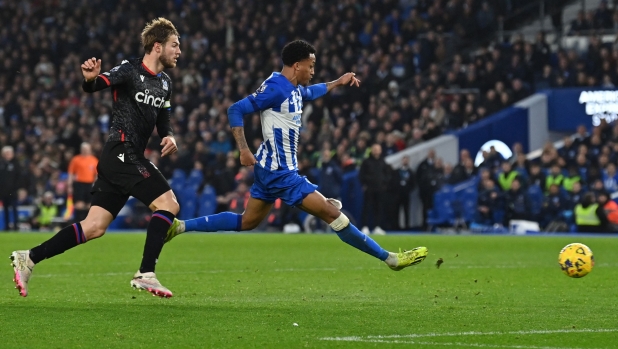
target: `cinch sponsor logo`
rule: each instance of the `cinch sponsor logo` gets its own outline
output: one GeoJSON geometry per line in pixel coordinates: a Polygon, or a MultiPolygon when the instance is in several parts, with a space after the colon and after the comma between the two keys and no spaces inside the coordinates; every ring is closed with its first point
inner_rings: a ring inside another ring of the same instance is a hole
{"type": "Polygon", "coordinates": [[[149,90],[145,90],[145,92],[139,92],[135,94],[135,97],[136,101],[150,105],[159,108],[161,107],[164,101],[164,97],[156,97],[153,95],[149,95],[149,90]]]}

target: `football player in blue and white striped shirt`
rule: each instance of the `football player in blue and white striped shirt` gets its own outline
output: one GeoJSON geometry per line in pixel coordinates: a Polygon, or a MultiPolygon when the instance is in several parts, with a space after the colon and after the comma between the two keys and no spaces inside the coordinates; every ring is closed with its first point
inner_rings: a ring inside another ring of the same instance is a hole
{"type": "Polygon", "coordinates": [[[342,205],[338,200],[326,198],[316,190],[317,186],[309,182],[307,178],[298,174],[297,159],[296,153],[298,148],[303,102],[317,99],[338,86],[359,86],[360,82],[351,71],[332,82],[308,85],[313,76],[316,59],[314,47],[301,39],[287,44],[282,51],[283,68],[281,72],[272,73],[254,93],[232,105],[228,110],[229,123],[240,150],[240,161],[243,166],[254,166],[255,181],[250,191],[251,196],[243,214],[226,212],[185,221],[175,221],[168,232],[167,241],[185,231],[241,231],[254,229],[267,215],[278,197],[288,205],[295,206],[325,221],[335,231],[342,241],[385,262],[394,271],[422,262],[427,255],[427,247],[418,247],[408,251],[393,253],[385,250],[369,237],[360,232],[340,210],[342,205]],[[250,150],[245,139],[243,125],[243,115],[260,111],[264,140],[254,155],[250,150]]]}

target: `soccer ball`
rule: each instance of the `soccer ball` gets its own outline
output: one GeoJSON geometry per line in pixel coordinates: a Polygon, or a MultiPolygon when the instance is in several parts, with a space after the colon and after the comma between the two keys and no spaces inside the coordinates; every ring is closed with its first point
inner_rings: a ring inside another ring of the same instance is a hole
{"type": "Polygon", "coordinates": [[[559,254],[559,263],[562,270],[567,276],[575,278],[581,278],[588,274],[592,269],[594,265],[594,259],[592,251],[588,246],[580,243],[573,243],[564,247],[559,254]]]}

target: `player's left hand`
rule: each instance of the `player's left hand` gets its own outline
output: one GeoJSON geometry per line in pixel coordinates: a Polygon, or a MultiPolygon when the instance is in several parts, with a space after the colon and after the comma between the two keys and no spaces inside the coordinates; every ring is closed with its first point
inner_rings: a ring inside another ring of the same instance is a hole
{"type": "Polygon", "coordinates": [[[359,87],[360,81],[360,80],[355,77],[355,73],[351,72],[348,72],[340,77],[338,80],[339,81],[339,85],[346,85],[359,87]]]}
{"type": "Polygon", "coordinates": [[[163,138],[161,143],[159,144],[164,147],[161,151],[161,157],[175,153],[178,149],[174,137],[170,136],[167,136],[163,138]]]}

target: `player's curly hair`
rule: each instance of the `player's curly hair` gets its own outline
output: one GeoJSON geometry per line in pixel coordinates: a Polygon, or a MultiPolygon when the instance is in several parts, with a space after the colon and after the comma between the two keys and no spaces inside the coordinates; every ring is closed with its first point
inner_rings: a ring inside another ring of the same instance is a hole
{"type": "Polygon", "coordinates": [[[301,40],[295,40],[285,45],[283,49],[281,54],[284,65],[288,66],[292,66],[294,63],[302,61],[309,58],[310,54],[315,54],[316,52],[315,47],[305,41],[301,40]]]}
{"type": "Polygon", "coordinates": [[[172,22],[165,18],[159,17],[146,24],[141,34],[141,42],[143,46],[146,53],[151,53],[154,44],[158,42],[162,44],[166,43],[170,36],[175,35],[179,37],[179,34],[172,22]]]}

